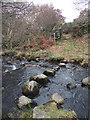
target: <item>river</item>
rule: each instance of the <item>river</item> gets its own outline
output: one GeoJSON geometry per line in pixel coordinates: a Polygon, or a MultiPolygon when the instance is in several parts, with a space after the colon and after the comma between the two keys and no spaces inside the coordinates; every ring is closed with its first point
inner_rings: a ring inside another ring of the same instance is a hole
{"type": "MultiPolygon", "coordinates": [[[[81,67],[81,66],[69,63],[67,63],[66,66],[66,68],[61,67],[56,73],[54,77],[49,77],[50,81],[45,87],[41,87],[40,90],[39,95],[32,99],[39,105],[45,103],[48,101],[49,101],[50,95],[54,93],[54,92],[58,92],[65,100],[63,106],[62,104],[63,109],[67,109],[74,110],[79,118],[88,118],[88,87],[82,87],[81,84],[81,80],[86,77],[88,76],[88,72],[89,68],[81,67]],[[71,90],[68,89],[66,85],[67,85],[68,82],[72,82],[74,80],[77,85],[77,87],[71,90]]],[[[22,95],[21,87],[25,81],[28,81],[31,75],[43,73],[43,72],[46,68],[50,68],[57,67],[59,63],[48,62],[42,61],[37,61],[39,62],[34,61],[28,62],[26,59],[21,61],[13,57],[12,58],[8,57],[3,57],[2,64],[2,85],[4,88],[4,90],[2,94],[2,106],[3,118],[7,118],[7,114],[10,112],[11,112],[16,108],[17,110],[16,101],[18,98],[18,97],[22,95]]]]}

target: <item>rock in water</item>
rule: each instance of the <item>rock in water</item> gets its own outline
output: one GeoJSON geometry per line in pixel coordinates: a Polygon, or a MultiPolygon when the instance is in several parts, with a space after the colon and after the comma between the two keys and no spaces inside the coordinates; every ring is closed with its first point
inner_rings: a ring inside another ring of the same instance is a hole
{"type": "Polygon", "coordinates": [[[29,82],[24,83],[22,87],[22,93],[25,95],[30,95],[34,97],[35,96],[39,94],[39,88],[40,90],[39,84],[35,81],[29,81],[31,82],[27,81],[29,82]]]}
{"type": "Polygon", "coordinates": [[[20,108],[21,110],[22,107],[32,105],[30,104],[36,105],[36,103],[29,98],[24,96],[20,96],[22,97],[19,97],[17,105],[19,109],[20,108]]]}
{"type": "Polygon", "coordinates": [[[47,76],[43,74],[39,74],[41,75],[35,75],[30,77],[30,81],[33,81],[31,80],[35,81],[40,84],[43,85],[49,82],[49,80],[47,76]]]}
{"type": "Polygon", "coordinates": [[[72,119],[77,120],[77,117],[75,112],[73,111],[66,110],[61,108],[59,109],[57,108],[57,104],[54,102],[50,102],[52,101],[48,102],[42,105],[38,106],[33,109],[33,118],[58,118],[72,120],[72,119]]]}
{"type": "Polygon", "coordinates": [[[82,80],[82,85],[83,85],[87,86],[89,82],[90,78],[90,77],[87,77],[82,80]]]}
{"type": "Polygon", "coordinates": [[[57,66],[52,68],[56,71],[57,71],[61,68],[58,66],[57,66]]]}
{"type": "Polygon", "coordinates": [[[56,72],[54,69],[47,69],[42,73],[48,76],[54,76],[56,72]]]}
{"type": "Polygon", "coordinates": [[[66,67],[66,64],[64,63],[60,63],[59,66],[62,67],[66,67]]]}
{"type": "Polygon", "coordinates": [[[52,96],[51,94],[50,101],[53,101],[57,103],[57,105],[61,105],[64,104],[64,98],[59,95],[58,93],[54,93],[52,96]]]}
{"type": "Polygon", "coordinates": [[[2,93],[5,89],[6,88],[2,87],[0,89],[0,93],[2,90],[2,93]]]}
{"type": "Polygon", "coordinates": [[[71,90],[72,89],[76,88],[76,84],[74,83],[68,83],[67,86],[67,88],[71,90]]]}

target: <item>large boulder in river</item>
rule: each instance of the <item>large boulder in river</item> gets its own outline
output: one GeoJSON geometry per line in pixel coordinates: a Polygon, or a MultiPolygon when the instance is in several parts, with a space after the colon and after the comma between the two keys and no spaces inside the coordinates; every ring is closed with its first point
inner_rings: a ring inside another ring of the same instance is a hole
{"type": "Polygon", "coordinates": [[[53,101],[57,103],[57,105],[61,105],[64,104],[64,98],[59,95],[58,93],[54,93],[54,94],[50,96],[50,101],[53,101]]]}
{"type": "Polygon", "coordinates": [[[50,102],[52,101],[48,102],[42,105],[38,106],[33,109],[33,118],[58,118],[72,120],[72,119],[77,120],[77,117],[75,112],[73,111],[66,110],[61,108],[59,109],[57,108],[57,104],[54,102],[50,102]]]}
{"type": "Polygon", "coordinates": [[[34,75],[30,77],[30,81],[32,81],[32,80],[37,82],[38,83],[42,85],[44,85],[49,82],[49,80],[47,76],[43,74],[39,74],[41,75],[34,75]]]}
{"type": "Polygon", "coordinates": [[[54,76],[56,72],[54,69],[47,69],[42,73],[48,76],[54,76]]]}
{"type": "Polygon", "coordinates": [[[83,85],[87,86],[89,82],[90,77],[87,77],[82,80],[82,85],[83,85]]]}
{"type": "Polygon", "coordinates": [[[39,94],[39,88],[40,90],[39,84],[35,81],[27,81],[27,82],[23,84],[22,88],[22,92],[24,95],[28,95],[35,96],[39,94]]]}
{"type": "Polygon", "coordinates": [[[23,107],[29,106],[30,107],[32,105],[34,105],[35,107],[36,103],[34,101],[29,98],[25,96],[20,96],[22,97],[19,97],[17,105],[19,109],[20,108],[21,109],[23,107]]]}

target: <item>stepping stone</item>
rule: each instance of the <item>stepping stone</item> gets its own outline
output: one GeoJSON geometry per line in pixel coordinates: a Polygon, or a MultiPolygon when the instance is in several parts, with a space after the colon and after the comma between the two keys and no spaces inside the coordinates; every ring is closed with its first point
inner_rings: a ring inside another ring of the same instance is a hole
{"type": "Polygon", "coordinates": [[[29,82],[25,82],[22,87],[22,93],[27,96],[28,95],[30,95],[34,97],[35,96],[39,94],[40,86],[39,88],[40,85],[35,81],[27,81],[29,82]]]}
{"type": "Polygon", "coordinates": [[[48,76],[54,76],[55,74],[56,73],[54,69],[47,69],[42,73],[48,76]]]}
{"type": "Polygon", "coordinates": [[[33,118],[56,118],[65,119],[69,119],[67,120],[72,119],[77,120],[77,117],[75,112],[73,111],[66,110],[61,108],[59,110],[57,107],[57,103],[52,101],[50,101],[42,105],[38,106],[33,109],[33,118]]]}
{"type": "Polygon", "coordinates": [[[68,83],[67,86],[67,88],[71,90],[72,89],[76,88],[76,84],[74,83],[68,83]]]}
{"type": "Polygon", "coordinates": [[[49,82],[50,82],[47,76],[43,74],[39,74],[41,75],[34,75],[30,77],[30,81],[32,81],[32,80],[37,82],[38,83],[42,85],[44,85],[49,82]]]}
{"type": "Polygon", "coordinates": [[[87,77],[82,80],[82,85],[87,86],[90,80],[90,77],[87,77]]]}
{"type": "Polygon", "coordinates": [[[58,70],[61,68],[58,66],[52,68],[57,71],[58,70]]]}
{"type": "Polygon", "coordinates": [[[36,103],[29,98],[25,96],[20,96],[22,97],[19,97],[17,105],[19,109],[20,108],[21,109],[23,107],[31,105],[31,104],[36,105],[36,103]]]}
{"type": "Polygon", "coordinates": [[[66,67],[66,64],[64,63],[60,63],[59,66],[62,67],[66,67]]]}
{"type": "Polygon", "coordinates": [[[53,101],[57,103],[57,105],[61,105],[64,104],[64,98],[59,95],[58,93],[54,93],[54,94],[50,96],[50,101],[53,101]]]}

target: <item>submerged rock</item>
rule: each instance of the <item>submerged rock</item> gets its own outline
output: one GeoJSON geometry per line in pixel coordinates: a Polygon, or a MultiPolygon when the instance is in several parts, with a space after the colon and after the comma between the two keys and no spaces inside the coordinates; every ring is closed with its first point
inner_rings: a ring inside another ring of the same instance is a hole
{"type": "Polygon", "coordinates": [[[56,72],[54,69],[47,69],[42,73],[48,76],[54,76],[56,72]]]}
{"type": "Polygon", "coordinates": [[[39,88],[40,90],[39,84],[35,81],[29,81],[31,82],[27,81],[29,82],[24,83],[22,87],[22,92],[24,95],[28,95],[35,96],[39,94],[39,88]]]}
{"type": "Polygon", "coordinates": [[[22,107],[32,105],[30,104],[36,105],[36,103],[29,98],[24,96],[20,96],[22,97],[19,97],[17,105],[19,109],[20,108],[21,110],[22,107]]]}
{"type": "Polygon", "coordinates": [[[41,75],[35,75],[30,77],[30,81],[33,81],[31,80],[35,81],[40,84],[43,85],[49,82],[49,80],[47,76],[43,74],[39,74],[41,75]]]}
{"type": "Polygon", "coordinates": [[[64,63],[60,63],[59,66],[62,67],[66,67],[66,64],[64,63]]]}
{"type": "Polygon", "coordinates": [[[68,83],[67,86],[67,88],[71,90],[72,89],[76,88],[76,84],[74,83],[68,83]]]}
{"type": "Polygon", "coordinates": [[[64,104],[64,98],[59,95],[58,93],[54,93],[54,94],[50,96],[50,101],[53,101],[57,103],[57,105],[61,105],[64,104]]]}
{"type": "Polygon", "coordinates": [[[82,80],[82,85],[83,85],[87,86],[89,82],[90,77],[87,77],[82,80]]]}
{"type": "Polygon", "coordinates": [[[50,102],[52,101],[48,102],[42,105],[38,106],[33,109],[33,118],[46,118],[44,117],[49,118],[57,118],[68,119],[72,119],[77,120],[77,117],[75,112],[73,111],[66,110],[61,108],[59,109],[57,108],[57,104],[54,102],[50,102]]]}

